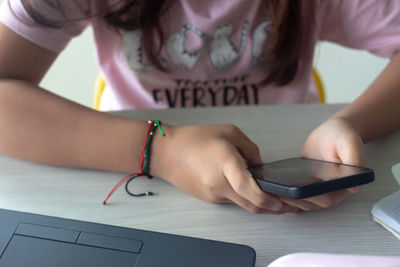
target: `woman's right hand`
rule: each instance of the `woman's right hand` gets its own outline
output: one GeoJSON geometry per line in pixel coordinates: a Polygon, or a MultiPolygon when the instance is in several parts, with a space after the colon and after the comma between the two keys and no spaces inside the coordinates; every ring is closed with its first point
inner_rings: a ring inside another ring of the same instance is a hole
{"type": "Polygon", "coordinates": [[[161,177],[185,192],[211,203],[221,203],[232,202],[253,213],[275,213],[296,212],[297,209],[282,203],[277,197],[261,190],[247,169],[248,166],[262,163],[258,148],[245,134],[236,127],[231,125],[201,125],[180,127],[163,125],[167,137],[163,137],[157,132],[152,145],[150,174],[161,177]]]}

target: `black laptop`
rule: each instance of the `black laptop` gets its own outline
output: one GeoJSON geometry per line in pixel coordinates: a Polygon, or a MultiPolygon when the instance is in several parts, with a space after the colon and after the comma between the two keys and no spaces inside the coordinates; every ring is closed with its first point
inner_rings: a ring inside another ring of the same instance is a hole
{"type": "Polygon", "coordinates": [[[161,233],[86,222],[0,209],[0,267],[108,267],[161,266],[165,267],[170,266],[176,267],[185,266],[251,267],[255,265],[255,251],[251,247],[242,245],[196,238],[161,233]]]}

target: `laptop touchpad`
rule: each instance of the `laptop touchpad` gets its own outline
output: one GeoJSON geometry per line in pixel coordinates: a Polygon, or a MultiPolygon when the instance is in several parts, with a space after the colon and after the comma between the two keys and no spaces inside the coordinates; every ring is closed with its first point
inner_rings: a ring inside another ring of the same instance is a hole
{"type": "MultiPolygon", "coordinates": [[[[83,267],[87,266],[106,267],[112,266],[119,267],[126,267],[127,261],[133,264],[129,266],[135,266],[139,255],[138,253],[133,253],[120,248],[112,249],[105,247],[100,244],[105,241],[110,241],[112,247],[116,247],[112,243],[116,238],[107,237],[100,240],[96,234],[81,233],[82,237],[89,235],[82,242],[70,240],[69,236],[72,231],[42,226],[38,226],[26,224],[20,224],[9,243],[1,259],[1,266],[4,267],[43,267],[66,266],[83,267]],[[42,229],[46,231],[42,235],[42,229]],[[53,238],[56,234],[58,238],[53,238]]],[[[128,241],[140,242],[136,240],[128,240],[128,241]]],[[[128,244],[132,246],[132,242],[128,244]]]]}

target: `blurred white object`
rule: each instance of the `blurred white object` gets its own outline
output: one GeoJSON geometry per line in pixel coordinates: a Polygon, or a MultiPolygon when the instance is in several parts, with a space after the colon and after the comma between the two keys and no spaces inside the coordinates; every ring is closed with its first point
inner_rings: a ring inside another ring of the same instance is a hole
{"type": "Polygon", "coordinates": [[[386,229],[398,238],[400,239],[400,190],[382,199],[378,202],[374,204],[371,211],[373,218],[373,220],[382,225],[386,229]]]}
{"type": "MultiPolygon", "coordinates": [[[[382,199],[373,205],[371,212],[373,217],[373,220],[380,224],[391,233],[395,236],[400,239],[400,190],[382,199]]],[[[400,163],[392,166],[392,171],[393,175],[400,185],[400,163]]]]}
{"type": "Polygon", "coordinates": [[[400,185],[400,163],[397,164],[392,166],[392,173],[396,180],[399,185],[400,185]]]}
{"type": "Polygon", "coordinates": [[[295,253],[280,257],[266,267],[400,267],[400,257],[383,256],[361,255],[332,254],[315,253],[295,253]]]}

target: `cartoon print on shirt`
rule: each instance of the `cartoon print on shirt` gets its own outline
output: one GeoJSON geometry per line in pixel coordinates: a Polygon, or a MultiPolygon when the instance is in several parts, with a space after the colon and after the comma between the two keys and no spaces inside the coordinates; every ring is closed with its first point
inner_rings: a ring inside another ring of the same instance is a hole
{"type": "MultiPolygon", "coordinates": [[[[202,57],[208,57],[212,70],[216,72],[230,68],[238,62],[243,54],[247,43],[247,33],[252,40],[251,47],[248,51],[252,55],[247,64],[250,69],[257,68],[262,52],[263,47],[268,37],[268,27],[272,25],[270,21],[263,21],[255,25],[254,31],[249,33],[250,27],[249,20],[244,20],[241,26],[240,33],[240,43],[231,38],[234,31],[233,24],[217,27],[213,35],[208,35],[192,25],[188,24],[183,25],[180,29],[167,37],[164,47],[164,57],[159,59],[160,64],[167,69],[184,70],[192,70],[202,57]],[[193,49],[189,48],[192,44],[199,44],[193,49]]],[[[207,78],[203,80],[193,80],[189,78],[177,78],[175,86],[169,86],[151,89],[154,102],[166,104],[170,108],[180,107],[220,106],[243,105],[255,105],[259,104],[258,95],[259,85],[252,82],[248,73],[243,73],[233,77],[216,77],[211,80],[207,78]]],[[[144,63],[144,56],[142,40],[140,31],[126,32],[124,36],[125,52],[129,65],[133,71],[144,72],[156,67],[144,63]]]]}
{"type": "MultiPolygon", "coordinates": [[[[208,47],[209,37],[197,28],[189,24],[184,25],[180,30],[170,35],[165,45],[165,49],[173,69],[180,69],[189,70],[193,69],[201,56],[209,48],[210,50],[209,55],[214,71],[224,70],[232,66],[238,61],[246,46],[247,33],[249,25],[249,21],[245,20],[242,26],[240,44],[238,49],[229,37],[233,31],[233,26],[230,24],[217,28],[214,34],[210,47],[208,47]],[[188,39],[187,31],[191,31],[202,39],[202,43],[201,48],[193,52],[189,52],[184,45],[188,39]]],[[[154,67],[143,62],[142,36],[140,31],[132,31],[124,33],[124,42],[126,58],[131,69],[137,72],[144,72],[154,67]]],[[[252,56],[250,64],[250,69],[257,67],[265,41],[268,36],[267,28],[271,25],[271,21],[263,21],[254,30],[252,36],[252,56]]],[[[168,68],[168,64],[166,58],[161,58],[160,63],[163,67],[168,68]]]]}
{"type": "Polygon", "coordinates": [[[190,24],[185,24],[181,29],[181,30],[170,35],[166,44],[166,50],[168,57],[172,60],[174,69],[180,69],[191,70],[197,62],[200,57],[206,49],[208,42],[208,36],[204,33],[190,24]],[[204,40],[202,46],[199,50],[191,53],[185,47],[185,42],[187,37],[186,33],[190,30],[204,40]]]}
{"type": "Polygon", "coordinates": [[[152,68],[154,66],[149,65],[145,65],[143,62],[143,55],[142,44],[141,39],[142,41],[142,36],[141,32],[137,30],[138,31],[134,31],[126,32],[125,31],[123,41],[124,43],[125,53],[127,60],[128,64],[133,71],[139,72],[143,72],[148,70],[152,68]]]}
{"type": "Polygon", "coordinates": [[[270,21],[265,21],[261,23],[255,28],[255,29],[253,33],[252,42],[252,60],[250,68],[252,68],[257,67],[264,45],[265,40],[267,39],[268,33],[267,28],[273,23],[270,21]]]}
{"type": "Polygon", "coordinates": [[[210,56],[213,67],[215,71],[223,70],[228,68],[237,62],[239,58],[245,47],[246,43],[247,33],[249,23],[246,19],[243,24],[241,32],[240,46],[238,50],[232,41],[229,37],[232,33],[233,29],[232,23],[218,28],[217,29],[214,34],[213,39],[211,46],[210,56]]]}

